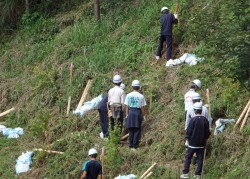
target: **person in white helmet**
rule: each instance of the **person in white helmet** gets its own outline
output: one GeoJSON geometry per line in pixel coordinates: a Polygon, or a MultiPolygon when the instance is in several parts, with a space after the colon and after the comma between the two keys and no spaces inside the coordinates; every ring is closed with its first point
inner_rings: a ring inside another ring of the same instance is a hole
{"type": "Polygon", "coordinates": [[[144,107],[146,106],[146,101],[144,96],[139,92],[140,88],[140,83],[137,79],[132,82],[132,86],[133,90],[131,93],[127,94],[125,101],[126,108],[126,112],[128,115],[126,119],[126,128],[128,129],[129,133],[129,147],[134,149],[138,147],[139,143],[140,136],[141,130],[141,125],[143,117],[144,113],[145,115],[145,111],[144,107]]]}
{"type": "Polygon", "coordinates": [[[193,81],[189,90],[184,96],[185,112],[185,120],[186,118],[186,114],[188,109],[193,107],[193,103],[192,98],[193,94],[199,89],[201,88],[201,81],[197,79],[193,81]]]}
{"type": "Polygon", "coordinates": [[[177,18],[177,14],[175,14],[169,13],[169,9],[167,7],[163,7],[161,10],[162,15],[161,20],[161,29],[160,33],[159,44],[158,49],[156,55],[156,59],[157,61],[160,59],[162,50],[163,50],[163,44],[165,40],[166,42],[166,59],[167,61],[171,59],[172,55],[172,32],[173,24],[177,24],[178,22],[177,18]]]}
{"type": "Polygon", "coordinates": [[[184,178],[188,178],[189,176],[189,169],[191,162],[192,157],[195,153],[196,154],[197,158],[197,165],[195,173],[194,178],[200,178],[201,175],[204,156],[204,149],[206,145],[206,142],[210,135],[209,124],[207,120],[204,116],[200,115],[202,114],[202,103],[200,102],[195,102],[193,106],[194,112],[195,110],[195,115],[191,120],[188,126],[186,133],[186,141],[185,146],[187,147],[186,152],[184,164],[183,174],[179,177],[184,178]]]}
{"type": "Polygon", "coordinates": [[[123,120],[123,107],[126,94],[125,94],[124,90],[120,88],[120,87],[122,80],[121,76],[120,75],[116,75],[113,77],[113,81],[114,87],[109,90],[108,95],[108,103],[110,110],[111,108],[112,115],[110,118],[111,125],[111,129],[113,130],[115,125],[116,122],[119,128],[120,126],[120,132],[122,132],[123,120]],[[116,119],[117,121],[114,120],[116,119]]]}
{"type": "MultiPolygon", "coordinates": [[[[187,128],[189,124],[189,123],[194,116],[195,116],[195,112],[193,106],[191,107],[187,110],[186,117],[185,126],[185,130],[187,130],[187,128]]],[[[193,92],[192,99],[193,104],[197,102],[200,102],[202,104],[201,98],[200,94],[195,92],[194,94],[193,92]]],[[[205,117],[208,121],[210,126],[209,118],[210,119],[208,112],[208,111],[207,107],[203,106],[202,107],[202,111],[201,115],[205,117]]],[[[211,126],[210,127],[211,129],[211,126]]]]}
{"type": "Polygon", "coordinates": [[[100,163],[96,161],[97,155],[98,153],[96,149],[95,148],[91,148],[88,153],[88,155],[90,158],[90,160],[86,161],[83,166],[82,169],[83,172],[81,176],[81,179],[102,179],[102,167],[100,163]]]}

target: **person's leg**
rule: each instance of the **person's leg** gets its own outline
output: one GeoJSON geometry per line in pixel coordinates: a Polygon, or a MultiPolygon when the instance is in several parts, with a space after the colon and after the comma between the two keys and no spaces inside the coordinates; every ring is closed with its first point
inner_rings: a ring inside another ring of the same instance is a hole
{"type": "Polygon", "coordinates": [[[107,111],[103,111],[102,114],[103,118],[102,116],[103,122],[102,121],[103,125],[102,130],[103,131],[104,137],[108,137],[109,136],[108,127],[108,116],[107,111]]]}
{"type": "Polygon", "coordinates": [[[122,133],[123,125],[123,111],[120,111],[120,118],[118,118],[118,125],[120,129],[120,133],[122,133]]]}
{"type": "Polygon", "coordinates": [[[166,57],[167,61],[171,59],[172,55],[172,35],[166,35],[166,46],[167,44],[166,50],[167,48],[166,53],[166,57]]]}
{"type": "Polygon", "coordinates": [[[200,148],[202,149],[197,149],[196,153],[197,159],[197,165],[195,173],[195,175],[201,175],[203,163],[204,155],[204,148],[200,148]]]}
{"type": "Polygon", "coordinates": [[[140,128],[134,128],[133,144],[134,147],[137,148],[139,144],[140,134],[141,131],[140,128]]]}
{"type": "Polygon", "coordinates": [[[191,159],[195,151],[193,151],[195,150],[191,148],[187,148],[185,158],[184,165],[183,174],[188,174],[189,173],[189,169],[191,161],[191,159]]]}
{"type": "Polygon", "coordinates": [[[110,117],[110,122],[111,130],[115,130],[114,129],[115,122],[113,117],[110,117]]]}
{"type": "Polygon", "coordinates": [[[161,35],[159,39],[159,43],[158,48],[156,55],[157,56],[161,57],[161,53],[163,48],[163,44],[165,40],[165,37],[161,35]]]}
{"type": "Polygon", "coordinates": [[[134,128],[128,128],[129,132],[129,147],[131,148],[135,146],[133,146],[134,132],[134,128]]]}

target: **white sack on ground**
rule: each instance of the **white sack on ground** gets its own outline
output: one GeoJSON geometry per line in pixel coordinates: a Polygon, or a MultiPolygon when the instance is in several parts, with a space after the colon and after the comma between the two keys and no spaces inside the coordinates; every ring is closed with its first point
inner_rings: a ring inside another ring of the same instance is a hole
{"type": "Polygon", "coordinates": [[[178,65],[182,63],[186,63],[190,65],[190,66],[195,65],[199,62],[205,60],[204,58],[200,58],[196,57],[196,55],[194,54],[190,54],[186,53],[184,54],[179,58],[172,60],[172,59],[168,61],[167,60],[166,67],[170,67],[178,65]]]}
{"type": "Polygon", "coordinates": [[[219,118],[215,123],[216,125],[214,133],[214,135],[217,135],[218,133],[222,133],[224,129],[226,124],[229,123],[234,123],[235,121],[235,119],[223,119],[219,118]]]}
{"type": "Polygon", "coordinates": [[[29,171],[30,170],[30,166],[32,163],[31,157],[32,158],[34,154],[34,152],[30,151],[25,152],[27,153],[22,153],[22,155],[20,155],[16,161],[16,167],[15,165],[16,170],[16,174],[17,174],[29,171]]]}
{"type": "Polygon", "coordinates": [[[0,134],[3,130],[4,129],[7,127],[3,125],[0,125],[0,134]]]}
{"type": "Polygon", "coordinates": [[[133,174],[128,174],[130,175],[126,175],[122,176],[120,175],[114,178],[115,179],[135,179],[137,176],[133,174]]]}
{"type": "Polygon", "coordinates": [[[99,96],[91,100],[92,101],[85,102],[83,106],[79,107],[74,111],[73,110],[73,114],[79,115],[82,116],[88,111],[96,108],[101,100],[102,100],[102,94],[99,95],[99,96]]]}
{"type": "Polygon", "coordinates": [[[11,129],[13,128],[7,128],[4,126],[6,128],[1,128],[3,126],[0,126],[0,131],[1,133],[2,131],[3,136],[7,136],[7,138],[19,138],[19,135],[24,135],[24,133],[23,129],[19,127],[17,128],[11,129]]]}

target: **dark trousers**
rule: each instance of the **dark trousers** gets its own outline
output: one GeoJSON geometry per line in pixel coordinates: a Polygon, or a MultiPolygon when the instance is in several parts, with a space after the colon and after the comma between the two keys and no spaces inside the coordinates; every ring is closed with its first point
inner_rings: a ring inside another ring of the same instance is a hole
{"type": "Polygon", "coordinates": [[[140,128],[136,128],[132,127],[134,128],[128,128],[129,132],[129,147],[137,148],[139,143],[140,136],[141,130],[140,128]]]}
{"type": "Polygon", "coordinates": [[[111,130],[114,130],[114,126],[117,125],[118,125],[119,129],[120,127],[120,132],[122,132],[123,124],[123,111],[121,111],[120,116],[120,117],[116,119],[116,122],[115,119],[112,117],[110,117],[110,120],[111,130]]]}
{"type": "Polygon", "coordinates": [[[195,175],[201,175],[203,163],[204,153],[204,148],[199,148],[195,149],[191,148],[188,147],[186,151],[185,159],[184,164],[184,168],[183,173],[185,174],[189,173],[189,169],[191,162],[192,157],[194,153],[196,153],[197,159],[197,165],[195,173],[195,175]]]}
{"type": "Polygon", "coordinates": [[[104,135],[104,137],[108,137],[109,133],[108,132],[108,112],[103,110],[98,109],[100,119],[100,123],[102,131],[104,135]]]}
{"type": "Polygon", "coordinates": [[[172,53],[172,35],[161,35],[159,41],[158,49],[157,52],[156,56],[160,56],[161,58],[161,53],[163,49],[163,44],[165,40],[166,42],[166,58],[167,60],[171,59],[172,53]]]}

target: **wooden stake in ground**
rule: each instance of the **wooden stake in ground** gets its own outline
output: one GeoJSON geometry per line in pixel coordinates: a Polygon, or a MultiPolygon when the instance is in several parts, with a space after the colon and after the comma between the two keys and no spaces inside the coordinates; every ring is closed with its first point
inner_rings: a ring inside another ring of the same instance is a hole
{"type": "Polygon", "coordinates": [[[145,179],[151,176],[153,172],[152,171],[148,173],[144,178],[145,179]]]}
{"type": "Polygon", "coordinates": [[[14,106],[13,108],[10,109],[4,112],[0,113],[0,117],[4,116],[15,110],[14,106]]]}
{"type": "Polygon", "coordinates": [[[245,124],[249,114],[250,110],[250,106],[249,104],[248,109],[246,113],[240,128],[240,130],[241,132],[245,124]]]}
{"type": "Polygon", "coordinates": [[[39,148],[34,148],[33,151],[41,151],[42,152],[43,151],[44,152],[58,154],[64,154],[64,152],[58,151],[46,150],[39,148]]]}
{"type": "Polygon", "coordinates": [[[71,99],[71,95],[72,81],[73,65],[71,62],[70,69],[70,94],[68,98],[67,112],[66,115],[68,116],[69,115],[70,107],[71,99]]]}
{"type": "Polygon", "coordinates": [[[129,133],[127,134],[120,138],[122,139],[120,140],[124,140],[128,138],[129,137],[129,133]]]}
{"type": "Polygon", "coordinates": [[[105,150],[103,146],[102,148],[101,160],[102,162],[102,179],[104,179],[104,158],[105,150]]]}
{"type": "Polygon", "coordinates": [[[143,174],[140,178],[141,179],[142,179],[155,167],[156,163],[155,163],[149,167],[143,174]]]}
{"type": "Polygon", "coordinates": [[[51,151],[51,146],[50,146],[48,133],[45,131],[44,132],[44,133],[48,147],[49,151],[51,151]]]}
{"type": "Polygon", "coordinates": [[[250,105],[250,99],[242,112],[235,125],[235,127],[240,124],[241,121],[244,116],[250,105]]]}
{"type": "Polygon", "coordinates": [[[81,98],[79,103],[78,104],[77,108],[82,106],[83,103],[87,95],[88,91],[90,88],[92,84],[92,80],[88,80],[87,84],[84,90],[81,98]]]}
{"type": "Polygon", "coordinates": [[[211,110],[210,97],[209,89],[206,89],[206,94],[208,105],[208,109],[209,115],[211,118],[211,110]]]}
{"type": "Polygon", "coordinates": [[[203,165],[202,166],[201,179],[203,178],[203,175],[205,163],[206,149],[206,145],[204,151],[203,165]]]}

